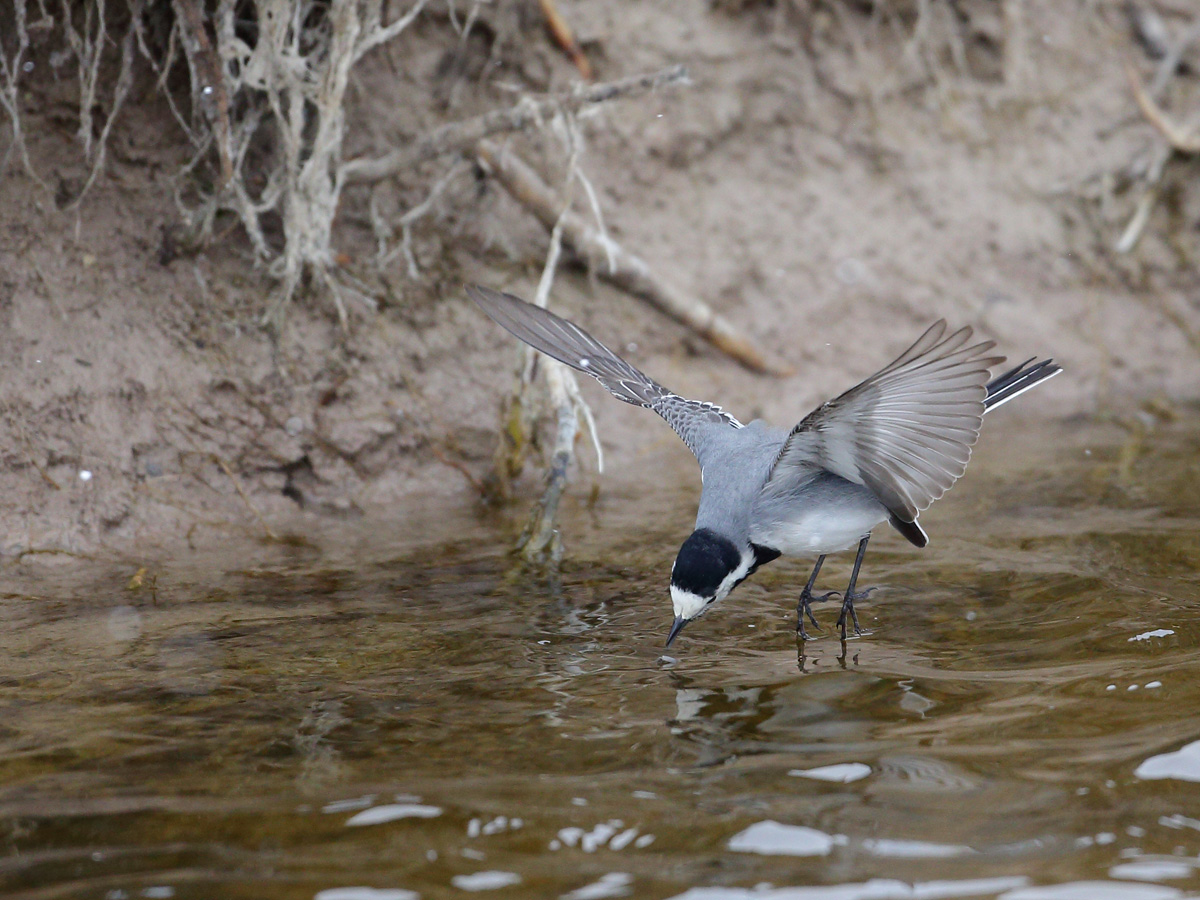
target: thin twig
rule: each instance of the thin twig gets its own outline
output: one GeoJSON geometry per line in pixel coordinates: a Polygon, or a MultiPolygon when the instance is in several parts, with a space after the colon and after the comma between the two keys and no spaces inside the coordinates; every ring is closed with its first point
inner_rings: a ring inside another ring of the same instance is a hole
{"type": "Polygon", "coordinates": [[[573,30],[566,19],[558,9],[555,0],[539,0],[539,4],[547,23],[548,29],[556,42],[570,58],[583,78],[589,82],[593,76],[591,64],[576,40],[573,30]]]}
{"type": "Polygon", "coordinates": [[[1200,39],[1200,17],[1197,17],[1189,26],[1177,41],[1170,45],[1160,63],[1150,87],[1149,94],[1151,98],[1159,98],[1172,77],[1177,73],[1183,60],[1183,56],[1192,44],[1200,39]]]}
{"type": "MultiPolygon", "coordinates": [[[[603,245],[607,248],[612,247],[612,242],[607,233],[598,196],[591,182],[580,169],[576,174],[576,178],[584,189],[590,207],[603,245]]],[[[610,270],[615,269],[616,265],[615,260],[609,255],[606,260],[610,270]]]]}
{"type": "Polygon", "coordinates": [[[1129,253],[1138,243],[1160,194],[1160,186],[1167,163],[1172,157],[1173,151],[1168,147],[1157,145],[1153,149],[1153,155],[1142,177],[1146,186],[1136,205],[1133,214],[1114,247],[1114,251],[1119,254],[1129,253]]]}
{"type": "Polygon", "coordinates": [[[1181,127],[1169,119],[1165,113],[1147,93],[1141,82],[1140,78],[1132,66],[1126,65],[1126,72],[1132,88],[1135,99],[1144,117],[1163,135],[1174,150],[1185,155],[1194,155],[1200,152],[1200,132],[1194,127],[1181,127]]]}
{"type": "Polygon", "coordinates": [[[1026,79],[1025,24],[1026,17],[1025,0],[1004,0],[1002,10],[1004,25],[1004,79],[1007,86],[1018,90],[1024,86],[1026,79]]]}
{"type": "Polygon", "coordinates": [[[88,176],[83,186],[67,208],[74,209],[80,206],[93,185],[105,163],[107,145],[112,128],[133,84],[133,75],[132,71],[136,42],[136,24],[141,18],[143,10],[143,0],[133,0],[131,7],[131,22],[122,43],[121,65],[110,108],[101,133],[97,141],[96,153],[88,176]]]}
{"type": "Polygon", "coordinates": [[[1153,184],[1146,189],[1137,202],[1134,213],[1114,246],[1114,251],[1119,254],[1129,253],[1138,243],[1159,195],[1159,190],[1157,184],[1153,184]]]}
{"type": "MultiPolygon", "coordinates": [[[[1151,59],[1164,60],[1168,57],[1171,51],[1170,33],[1162,17],[1153,7],[1129,0],[1126,1],[1126,12],[1134,37],[1141,43],[1146,53],[1151,59]]],[[[1177,60],[1170,68],[1172,73],[1179,60],[1177,60]]]]}
{"type": "MultiPolygon", "coordinates": [[[[176,123],[187,137],[190,143],[197,145],[202,139],[182,116],[171,91],[167,90],[167,83],[170,73],[174,70],[177,42],[177,25],[171,28],[168,35],[166,48],[160,60],[151,48],[146,38],[144,16],[138,15],[133,20],[132,24],[135,30],[139,51],[156,76],[156,86],[159,96],[163,97],[176,123]]],[[[130,0],[131,11],[136,5],[141,5],[141,0],[130,0]]]]}
{"type": "Polygon", "coordinates": [[[225,473],[230,479],[243,502],[262,526],[268,537],[274,540],[278,540],[278,536],[271,528],[262,515],[250,500],[238,479],[230,467],[220,455],[215,453],[210,453],[210,457],[225,473]]]}
{"type": "Polygon", "coordinates": [[[417,0],[407,13],[389,25],[376,27],[366,34],[358,43],[355,48],[351,64],[357,63],[365,54],[375,47],[396,37],[413,22],[427,4],[429,0],[417,0]]]}
{"type": "MultiPolygon", "coordinates": [[[[408,274],[411,279],[416,280],[420,274],[412,251],[411,240],[412,226],[420,219],[429,213],[440,196],[451,183],[471,169],[470,165],[460,161],[454,165],[434,183],[424,201],[405,212],[397,221],[402,233],[402,249],[408,265],[408,274]]],[[[394,236],[394,229],[390,229],[379,217],[375,224],[378,246],[377,261],[380,266],[387,265],[395,255],[396,251],[387,249],[387,241],[394,236]]],[[[378,218],[378,212],[373,208],[372,214],[378,218]]]]}
{"type": "Polygon", "coordinates": [[[687,69],[680,64],[655,73],[642,75],[537,99],[526,99],[507,109],[491,111],[475,118],[442,126],[411,144],[378,158],[361,158],[345,163],[341,171],[346,183],[372,182],[391,177],[419,163],[447,153],[468,151],[482,139],[495,134],[524,129],[559,111],[574,112],[587,106],[619,98],[636,97],[666,86],[688,83],[687,69]]]}
{"type": "Polygon", "coordinates": [[[663,281],[644,260],[626,250],[572,211],[563,212],[564,204],[554,191],[525,163],[508,150],[502,151],[489,141],[481,141],[475,149],[479,160],[511,196],[527,208],[548,228],[554,228],[561,213],[563,217],[563,239],[604,278],[647,301],[663,312],[690,328],[722,351],[753,371],[771,374],[785,374],[787,369],[768,362],[765,354],[723,317],[702,301],[688,295],[663,281]]]}
{"type": "MultiPolygon", "coordinates": [[[[598,199],[579,163],[583,147],[583,138],[576,116],[570,113],[563,113],[560,120],[563,126],[562,133],[569,155],[564,187],[567,193],[567,199],[551,234],[551,244],[559,244],[554,261],[557,265],[557,253],[561,252],[562,230],[565,225],[565,218],[572,205],[571,187],[576,181],[583,186],[590,202],[600,235],[607,241],[607,237],[598,199]]],[[[603,473],[603,452],[596,424],[589,405],[580,392],[578,379],[568,367],[559,366],[567,396],[578,415],[582,416],[592,443],[596,458],[597,471],[603,473]]],[[[548,299],[550,284],[539,285],[539,302],[544,306],[548,299]]]]}
{"type": "Polygon", "coordinates": [[[438,445],[436,441],[430,440],[429,448],[438,461],[445,465],[458,471],[481,496],[485,494],[486,488],[482,481],[474,475],[468,467],[460,461],[450,458],[438,445]]]}
{"type": "Polygon", "coordinates": [[[79,103],[79,129],[77,133],[83,145],[85,159],[92,160],[93,123],[92,119],[99,82],[100,63],[108,41],[106,0],[97,0],[93,3],[85,4],[82,25],[82,35],[75,31],[68,13],[64,17],[64,26],[68,43],[76,57],[80,96],[79,103]],[[93,19],[95,23],[94,32],[92,26],[93,19]]]}

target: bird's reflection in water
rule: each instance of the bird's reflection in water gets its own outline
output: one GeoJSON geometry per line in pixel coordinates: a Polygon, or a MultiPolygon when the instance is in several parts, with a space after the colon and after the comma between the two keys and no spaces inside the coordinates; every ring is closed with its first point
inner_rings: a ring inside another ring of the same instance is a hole
{"type": "MultiPolygon", "coordinates": [[[[811,640],[805,640],[797,636],[797,669],[803,674],[818,674],[821,670],[822,660],[828,659],[827,654],[820,652],[820,644],[811,640]]],[[[845,670],[851,667],[859,667],[859,653],[856,649],[852,654],[849,650],[850,641],[843,640],[838,642],[837,652],[834,657],[839,668],[845,670]]]]}

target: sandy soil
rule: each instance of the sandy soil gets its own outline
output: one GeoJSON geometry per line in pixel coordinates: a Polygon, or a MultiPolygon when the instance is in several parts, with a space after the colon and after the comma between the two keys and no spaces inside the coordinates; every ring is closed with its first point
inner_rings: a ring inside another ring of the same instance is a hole
{"type": "MultiPolygon", "coordinates": [[[[582,166],[598,191],[610,231],[673,282],[709,302],[798,374],[781,380],[751,375],[642,303],[571,268],[559,272],[553,304],[679,392],[720,401],[737,415],[789,423],[884,363],[938,316],[974,326],[1013,357],[1052,353],[1068,370],[1016,412],[1033,429],[1042,417],[1129,415],[1150,399],[1160,411],[1200,393],[1200,307],[1194,270],[1196,202],[1184,181],[1133,253],[1118,259],[1109,251],[1137,196],[1117,196],[1111,211],[1081,198],[1099,175],[1119,170],[1160,139],[1136,114],[1121,65],[1129,57],[1151,73],[1117,2],[1030,1],[1007,43],[998,4],[958,2],[954,28],[911,40],[911,22],[873,19],[854,5],[737,4],[560,2],[603,80],[685,61],[692,87],[602,108],[588,117],[582,166]]],[[[388,300],[377,313],[353,307],[350,333],[342,333],[327,299],[299,298],[278,335],[258,326],[272,285],[252,264],[236,231],[198,255],[164,260],[163,236],[176,220],[172,179],[189,152],[148,84],[114,135],[109,170],[78,210],[58,210],[53,193],[83,171],[71,123],[71,85],[32,78],[25,100],[26,126],[44,189],[10,160],[0,191],[0,564],[38,565],[61,554],[149,555],[267,534],[311,536],[335,521],[377,522],[402,534],[468,520],[492,461],[499,404],[514,382],[515,346],[464,299],[461,283],[474,280],[531,296],[547,241],[543,229],[487,180],[461,178],[415,235],[421,278],[411,281],[400,258],[384,272],[388,300]]],[[[446,19],[434,13],[360,70],[350,112],[350,155],[380,151],[431,126],[512,101],[513,92],[565,88],[578,76],[526,9],[501,3],[494,28],[462,50],[446,19]]],[[[690,458],[667,428],[587,385],[610,468],[601,478],[581,472],[576,504],[592,485],[633,496],[639,484],[692,478],[690,458]]],[[[363,189],[347,191],[337,237],[348,269],[368,269],[374,250],[363,189]]],[[[427,164],[380,195],[397,210],[413,206],[450,161],[427,164]]],[[[553,169],[563,157],[550,133],[514,137],[514,146],[553,169]]],[[[512,519],[538,490],[538,473],[526,471],[512,519]]]]}

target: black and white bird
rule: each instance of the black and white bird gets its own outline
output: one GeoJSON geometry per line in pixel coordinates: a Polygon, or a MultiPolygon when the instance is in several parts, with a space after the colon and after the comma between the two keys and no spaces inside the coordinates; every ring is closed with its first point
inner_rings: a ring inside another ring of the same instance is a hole
{"type": "Polygon", "coordinates": [[[761,566],[783,555],[818,557],[797,604],[797,631],[806,639],[804,615],[818,627],[809,604],[837,594],[813,595],[813,586],[827,554],[857,546],[856,558],[838,622],[844,641],[848,617],[861,635],[854,603],[867,595],[855,589],[871,530],[886,521],[918,548],[929,543],[917,517],[963,475],[985,413],[1062,371],[1052,360],[1028,360],[992,380],[989,372],[1006,358],[991,354],[994,341],[972,343],[970,326],[948,334],[945,320],[937,321],[893,362],[838,397],[821,405],[788,431],[756,420],[744,425],[715,404],[683,398],[649,378],[573,323],[509,294],[471,285],[467,294],[496,322],[530,346],[596,379],[620,400],[654,410],[676,431],[700,463],[702,488],[695,528],[680,549],[672,569],[670,589],[675,618],[667,639],[668,647],[686,624],[703,614],[761,566]]]}

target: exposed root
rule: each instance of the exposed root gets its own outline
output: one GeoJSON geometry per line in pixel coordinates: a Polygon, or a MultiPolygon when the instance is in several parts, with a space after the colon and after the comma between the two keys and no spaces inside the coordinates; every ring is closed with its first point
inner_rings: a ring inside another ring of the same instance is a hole
{"type": "MultiPolygon", "coordinates": [[[[54,70],[69,62],[78,83],[78,133],[87,174],[61,201],[77,207],[104,168],[109,137],[132,88],[139,52],[156,73],[155,82],[196,152],[177,177],[175,197],[186,225],[176,240],[185,249],[201,248],[232,221],[241,224],[256,261],[263,263],[280,286],[263,319],[275,323],[296,291],[313,286],[329,297],[343,328],[347,327],[349,289],[336,265],[331,234],[345,184],[377,181],[409,170],[415,164],[448,152],[469,150],[485,135],[541,124],[550,115],[687,81],[683,66],[523,102],[469,121],[450,124],[381,159],[344,162],[345,108],[351,71],[369,52],[395,39],[417,20],[431,0],[405,0],[399,12],[389,0],[336,0],[330,3],[296,3],[292,0],[248,0],[238,3],[173,0],[165,7],[142,0],[105,0],[64,6],[51,17],[43,0],[13,0],[10,31],[0,37],[0,103],[11,139],[0,144],[0,166],[14,154],[34,179],[39,177],[29,152],[20,112],[23,76],[30,71],[34,32],[40,28],[61,36],[66,48],[54,70]],[[191,111],[171,94],[167,79],[186,63],[191,111]],[[202,170],[211,160],[217,170],[208,177],[202,170]],[[160,20],[168,26],[160,32],[150,26],[160,20]],[[37,22],[28,21],[34,8],[41,10],[37,22]]],[[[460,163],[431,187],[426,199],[389,228],[372,208],[381,266],[402,254],[411,279],[421,276],[413,246],[413,225],[431,212],[448,185],[469,167],[460,163]]],[[[450,16],[464,40],[479,14],[480,2],[473,3],[465,24],[450,16]]]]}
{"type": "Polygon", "coordinates": [[[344,101],[352,67],[374,48],[398,36],[423,11],[429,0],[416,0],[392,22],[384,23],[384,0],[344,0],[301,13],[292,0],[253,0],[243,5],[219,4],[211,20],[216,42],[209,41],[204,7],[195,0],[174,0],[175,28],[192,76],[193,108],[202,112],[213,142],[201,148],[201,158],[214,144],[222,173],[217,185],[188,211],[196,243],[208,239],[220,211],[234,212],[244,228],[254,250],[281,286],[263,321],[276,321],[302,283],[326,287],[344,329],[348,323],[346,305],[333,272],[332,230],[344,182],[341,153],[345,129],[344,101]],[[278,214],[283,230],[282,247],[274,247],[265,235],[264,220],[278,214]],[[267,135],[275,156],[266,166],[250,152],[267,135]],[[246,20],[256,24],[253,33],[244,28],[246,20]]]}
{"type": "Polygon", "coordinates": [[[352,67],[373,49],[393,40],[416,20],[430,0],[410,0],[392,21],[384,21],[389,0],[336,0],[330,3],[297,3],[292,0],[247,0],[242,3],[171,0],[167,8],[141,0],[107,0],[62,5],[53,19],[42,1],[40,20],[31,24],[29,0],[12,0],[12,33],[0,36],[0,104],[12,134],[2,154],[17,154],[32,177],[39,178],[26,145],[19,104],[22,75],[31,70],[31,31],[38,27],[62,36],[66,52],[51,56],[55,71],[71,62],[78,85],[78,135],[88,174],[64,201],[77,208],[104,167],[109,136],[133,87],[135,61],[140,52],[157,74],[156,83],[197,152],[178,177],[176,198],[189,228],[183,243],[199,247],[212,238],[220,214],[231,212],[244,229],[255,255],[280,283],[280,293],[267,315],[275,317],[302,284],[329,287],[340,321],[346,322],[346,305],[329,274],[333,268],[332,228],[345,178],[342,172],[346,92],[352,67]],[[191,99],[190,118],[179,112],[167,81],[181,57],[188,69],[191,99]],[[191,176],[214,155],[219,171],[206,185],[191,176]],[[147,23],[155,16],[169,22],[160,47],[147,23]],[[282,224],[282,240],[269,237],[272,219],[282,224]]]}
{"type": "MultiPolygon", "coordinates": [[[[1151,248],[1144,256],[1133,253],[1145,238],[1158,212],[1165,227],[1158,237],[1175,257],[1180,272],[1193,269],[1189,235],[1184,229],[1195,188],[1195,166],[1200,154],[1200,115],[1185,119],[1168,113],[1160,101],[1175,74],[1183,71],[1184,54],[1200,37],[1200,18],[1192,18],[1176,40],[1158,15],[1146,5],[1128,3],[1132,37],[1157,63],[1154,77],[1146,82],[1131,63],[1124,65],[1130,91],[1140,118],[1154,130],[1154,139],[1142,145],[1127,162],[1065,183],[1054,192],[1075,196],[1091,234],[1090,238],[1096,261],[1131,287],[1142,284],[1152,271],[1161,248],[1151,248]],[[1114,228],[1120,229],[1115,239],[1110,236],[1114,228]]],[[[1131,293],[1184,337],[1193,349],[1200,350],[1200,334],[1187,307],[1157,292],[1138,289],[1131,293]]],[[[1176,105],[1195,88],[1182,78],[1172,99],[1176,105]]]]}
{"type": "MultiPolygon", "coordinates": [[[[144,0],[131,0],[130,5],[131,22],[122,41],[120,70],[102,131],[93,148],[91,142],[91,115],[81,102],[80,116],[81,120],[80,136],[84,143],[86,154],[93,160],[87,179],[69,206],[76,209],[93,185],[105,162],[107,144],[113,126],[133,84],[132,71],[136,45],[137,25],[144,10],[144,0]]],[[[91,57],[91,65],[87,67],[87,77],[84,78],[84,57],[80,57],[81,92],[88,102],[93,102],[99,79],[99,62],[106,37],[101,20],[97,25],[98,33],[88,52],[91,57]]],[[[99,2],[99,19],[103,20],[103,2],[99,2]]]]}
{"type": "Polygon", "coordinates": [[[173,0],[172,6],[177,20],[175,32],[179,35],[189,69],[193,106],[201,111],[207,119],[215,140],[221,171],[221,179],[218,191],[232,180],[234,173],[233,169],[229,109],[229,96],[219,59],[206,31],[203,12],[199,0],[173,0]]]}
{"type": "Polygon", "coordinates": [[[0,175],[3,174],[8,157],[15,151],[18,155],[26,172],[40,185],[44,186],[33,165],[24,139],[18,97],[19,79],[30,63],[24,58],[29,46],[29,27],[25,0],[14,0],[12,11],[16,45],[10,58],[4,41],[0,40],[0,75],[3,79],[0,89],[0,107],[8,116],[11,132],[9,145],[0,159],[0,175]]]}
{"type": "Polygon", "coordinates": [[[100,99],[103,62],[109,46],[117,43],[117,36],[109,33],[111,14],[105,0],[83,4],[79,14],[69,5],[64,5],[59,20],[49,16],[44,4],[40,4],[42,16],[35,22],[29,23],[26,0],[14,0],[12,10],[15,44],[10,56],[5,35],[0,36],[0,105],[10,120],[11,139],[0,161],[0,172],[10,153],[17,152],[27,174],[44,189],[47,185],[38,173],[28,152],[20,117],[19,90],[21,76],[33,70],[34,62],[25,57],[30,45],[29,30],[60,30],[67,46],[67,56],[74,59],[79,89],[79,127],[77,132],[89,170],[83,184],[64,199],[64,205],[75,209],[91,188],[104,165],[109,136],[133,84],[133,64],[139,44],[140,20],[144,12],[145,0],[128,0],[129,24],[119,42],[120,54],[119,68],[102,126],[97,127],[95,112],[103,109],[100,99]]]}

